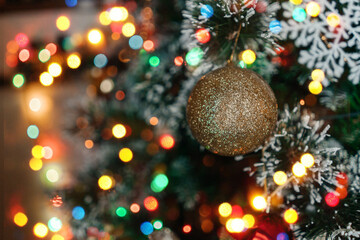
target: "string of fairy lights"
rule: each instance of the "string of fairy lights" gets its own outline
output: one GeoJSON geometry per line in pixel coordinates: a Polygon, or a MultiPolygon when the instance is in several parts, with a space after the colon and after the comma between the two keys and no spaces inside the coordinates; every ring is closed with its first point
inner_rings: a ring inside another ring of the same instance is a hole
{"type": "MultiPolygon", "coordinates": [[[[7,44],[6,63],[8,67],[16,69],[21,68],[19,64],[32,63],[37,63],[38,69],[38,81],[44,87],[50,87],[66,72],[78,69],[83,65],[86,56],[75,50],[88,47],[98,49],[98,53],[92,58],[93,67],[97,69],[110,69],[108,56],[102,50],[110,40],[114,42],[126,37],[130,51],[144,51],[152,55],[148,62],[151,67],[158,67],[161,63],[161,59],[153,53],[155,49],[155,42],[149,38],[154,31],[154,26],[151,20],[153,13],[149,6],[142,9],[142,26],[146,26],[141,33],[135,24],[135,20],[126,6],[113,6],[99,13],[98,21],[101,26],[110,28],[111,34],[109,39],[101,28],[93,28],[84,33],[77,33],[65,38],[60,44],[52,42],[46,44],[40,49],[33,49],[29,38],[25,33],[19,33],[7,44]],[[60,60],[65,57],[65,61],[60,60]]],[[[284,187],[295,179],[303,177],[314,164],[314,155],[305,152],[298,161],[292,166],[292,175],[280,170],[274,173],[273,180],[278,187],[274,192],[267,195],[257,195],[252,198],[251,205],[254,211],[262,212],[269,207],[271,195],[281,191],[284,187]]],[[[217,206],[217,216],[228,232],[233,233],[241,233],[255,226],[256,222],[256,215],[250,209],[243,209],[240,205],[223,202],[217,206]]],[[[51,165],[51,160],[56,156],[55,149],[49,144],[35,144],[31,151],[32,157],[29,162],[30,169],[34,171],[46,170],[44,174],[47,181],[54,184],[61,180],[61,168],[51,165]]],[[[53,233],[50,240],[59,240],[70,239],[72,235],[70,227],[57,217],[51,217],[47,223],[38,222],[33,225],[33,234],[39,238],[49,237],[49,231],[53,233]]],[[[147,196],[142,203],[132,203],[128,206],[119,206],[115,211],[116,215],[121,218],[129,214],[138,214],[143,206],[149,212],[157,210],[160,204],[155,196],[147,196]]],[[[345,173],[341,173],[337,179],[339,185],[334,192],[329,192],[324,198],[329,207],[337,206],[340,200],[345,198],[347,194],[347,177],[345,173]]],[[[189,67],[199,65],[205,53],[200,47],[194,47],[183,56],[174,56],[174,66],[181,66],[186,63],[189,67]]],[[[304,21],[307,14],[314,18],[318,16],[321,9],[318,3],[312,1],[307,4],[305,9],[300,7],[295,8],[292,15],[293,19],[298,22],[304,21]]],[[[203,204],[199,209],[199,214],[202,218],[201,229],[206,233],[211,232],[215,227],[213,222],[210,218],[213,210],[212,206],[203,204]]],[[[310,93],[317,95],[321,93],[323,88],[322,82],[326,74],[320,69],[314,69],[311,74],[312,80],[308,86],[310,93]]],[[[131,134],[131,127],[121,123],[116,123],[109,132],[111,134],[103,134],[104,139],[114,138],[119,139],[127,137],[131,134]]],[[[164,190],[169,184],[169,180],[165,173],[161,172],[154,175],[150,187],[155,194],[164,190]]],[[[150,235],[153,231],[162,229],[165,223],[160,219],[142,222],[138,229],[145,235],[150,235]]],[[[247,49],[238,53],[239,67],[250,67],[256,60],[256,54],[252,49],[247,49]]],[[[45,96],[35,96],[29,100],[28,105],[31,112],[38,113],[47,105],[45,96]]],[[[117,180],[110,174],[105,174],[98,178],[98,187],[104,191],[114,188],[117,180]]],[[[116,74],[116,69],[110,71],[109,77],[103,79],[99,86],[100,91],[105,94],[111,93],[114,87],[114,81],[110,78],[116,74]]],[[[66,32],[71,26],[71,19],[63,14],[57,18],[55,25],[60,32],[66,32]]],[[[195,33],[195,37],[199,43],[205,44],[211,41],[211,32],[205,28],[198,28],[195,33]]],[[[175,138],[169,134],[163,134],[159,139],[159,145],[166,150],[172,149],[175,145],[175,138]]],[[[12,83],[17,89],[26,85],[28,78],[25,73],[19,71],[12,77],[12,83]]],[[[118,157],[124,163],[130,163],[134,157],[133,151],[127,147],[119,149],[118,157]]],[[[289,208],[283,212],[284,221],[290,224],[296,223],[299,215],[295,209],[289,208]]],[[[13,215],[13,222],[20,227],[26,226],[29,220],[24,210],[13,215]]],[[[36,124],[30,124],[27,129],[27,134],[30,139],[38,140],[42,133],[36,124]]],[[[80,221],[84,219],[86,215],[85,209],[81,206],[75,206],[72,210],[71,215],[74,219],[80,221]]],[[[215,12],[209,4],[203,4],[199,14],[206,18],[211,18],[215,12]]],[[[331,14],[327,16],[327,23],[334,28],[341,23],[339,15],[331,14]]],[[[132,54],[126,49],[122,49],[118,55],[118,60],[125,63],[130,61],[132,54]]],[[[88,236],[105,237],[109,234],[101,231],[96,228],[88,228],[88,236]]],[[[269,26],[270,31],[276,34],[281,31],[281,22],[275,19],[269,26]]],[[[63,205],[61,196],[57,196],[51,199],[51,204],[57,208],[63,205]]],[[[84,143],[85,149],[93,149],[95,142],[90,139],[85,139],[84,143]]],[[[117,100],[122,101],[126,96],[121,89],[114,93],[117,100]]],[[[192,226],[185,223],[182,227],[183,233],[187,234],[192,231],[192,226]]],[[[156,126],[160,120],[154,116],[149,119],[149,125],[156,126]]],[[[148,152],[153,154],[157,153],[157,145],[149,145],[148,152]]],[[[71,7],[76,6],[77,0],[67,0],[67,5],[71,7]]],[[[303,0],[289,0],[292,4],[297,5],[301,4],[303,0]]],[[[84,122],[78,118],[77,126],[81,126],[84,122]]],[[[89,96],[93,93],[91,86],[87,90],[89,96]]],[[[153,133],[143,133],[145,139],[148,135],[153,133]]],[[[305,101],[301,99],[300,104],[304,105],[305,101]]],[[[204,160],[204,165],[211,164],[204,160]]],[[[91,72],[96,75],[96,71],[91,72]]]]}

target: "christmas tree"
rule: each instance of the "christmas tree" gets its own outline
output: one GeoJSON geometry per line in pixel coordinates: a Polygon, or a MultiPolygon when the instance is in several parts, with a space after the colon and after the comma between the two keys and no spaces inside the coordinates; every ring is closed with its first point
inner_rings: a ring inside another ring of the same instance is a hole
{"type": "MultiPolygon", "coordinates": [[[[102,5],[98,15],[98,25],[82,34],[66,35],[68,19],[59,17],[56,25],[63,33],[56,43],[31,43],[42,64],[34,64],[27,54],[29,40],[26,35],[17,35],[12,43],[21,63],[11,65],[19,72],[13,78],[13,86],[25,89],[24,81],[40,81],[43,87],[50,87],[60,74],[85,78],[88,84],[80,105],[73,106],[67,117],[63,132],[74,147],[82,150],[81,168],[74,168],[69,171],[72,180],[47,190],[52,206],[58,210],[48,223],[34,228],[35,236],[42,238],[50,236],[54,239],[147,239],[165,240],[186,239],[268,239],[274,240],[297,239],[360,239],[360,97],[360,3],[355,0],[292,0],[288,1],[244,0],[206,0],[152,1],[128,1],[102,5]],[[48,228],[55,234],[47,234],[48,228]]],[[[52,150],[37,141],[33,149],[33,166],[42,159],[46,159],[52,150]]],[[[38,140],[39,130],[36,125],[30,125],[27,131],[30,138],[38,140]]],[[[49,181],[59,182],[56,171],[45,173],[49,181]]]]}

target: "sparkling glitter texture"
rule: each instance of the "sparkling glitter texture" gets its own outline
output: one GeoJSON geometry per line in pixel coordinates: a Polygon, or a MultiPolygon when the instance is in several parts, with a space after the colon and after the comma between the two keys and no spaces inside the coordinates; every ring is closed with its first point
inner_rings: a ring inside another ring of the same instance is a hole
{"type": "Polygon", "coordinates": [[[239,68],[233,65],[228,65],[224,67],[211,72],[201,78],[192,91],[188,101],[187,110],[187,120],[193,135],[205,148],[217,154],[225,156],[235,156],[251,152],[263,144],[272,133],[277,121],[277,104],[275,96],[268,84],[258,75],[251,70],[239,68]]]}

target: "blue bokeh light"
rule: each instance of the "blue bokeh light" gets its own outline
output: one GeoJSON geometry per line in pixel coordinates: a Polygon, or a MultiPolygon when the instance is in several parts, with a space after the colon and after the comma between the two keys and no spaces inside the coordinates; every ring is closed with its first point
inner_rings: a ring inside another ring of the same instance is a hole
{"type": "Polygon", "coordinates": [[[35,125],[30,125],[27,129],[27,133],[28,137],[32,139],[36,139],[39,135],[39,128],[35,125]]]}
{"type": "Polygon", "coordinates": [[[270,31],[275,34],[276,34],[280,33],[282,26],[281,27],[281,22],[277,20],[274,20],[270,22],[269,27],[270,31]]]}
{"type": "Polygon", "coordinates": [[[154,231],[153,226],[151,223],[146,221],[147,222],[143,222],[140,227],[141,232],[145,235],[149,235],[154,231]]]}
{"type": "Polygon", "coordinates": [[[132,49],[136,50],[141,48],[143,44],[143,40],[141,36],[137,35],[132,36],[129,40],[129,45],[132,49]]]}
{"type": "Polygon", "coordinates": [[[77,0],[65,0],[65,4],[69,7],[75,7],[77,4],[77,0]]]}
{"type": "Polygon", "coordinates": [[[289,237],[286,233],[282,232],[283,233],[279,233],[277,236],[276,240],[289,240],[289,237]]]}
{"type": "Polygon", "coordinates": [[[295,21],[299,22],[303,22],[306,18],[306,12],[303,8],[297,7],[299,8],[295,8],[293,11],[292,16],[295,21]]]}
{"type": "Polygon", "coordinates": [[[207,5],[202,5],[201,9],[200,10],[201,15],[205,17],[205,18],[209,18],[213,16],[214,12],[213,8],[210,5],[206,4],[207,5]]]}
{"type": "Polygon", "coordinates": [[[74,207],[72,211],[72,215],[74,219],[79,220],[83,219],[85,216],[85,211],[81,206],[78,206],[74,207]]]}
{"type": "Polygon", "coordinates": [[[94,61],[94,65],[99,68],[101,68],[105,67],[108,61],[107,57],[103,54],[99,54],[95,56],[94,61]]]}

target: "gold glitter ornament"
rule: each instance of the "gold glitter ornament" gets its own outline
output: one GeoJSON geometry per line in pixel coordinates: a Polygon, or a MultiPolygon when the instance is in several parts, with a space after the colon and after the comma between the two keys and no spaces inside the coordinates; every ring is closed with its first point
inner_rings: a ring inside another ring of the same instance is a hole
{"type": "Polygon", "coordinates": [[[225,156],[234,156],[248,153],[261,146],[272,133],[277,121],[277,103],[273,92],[269,85],[256,73],[248,69],[239,68],[231,64],[211,72],[203,76],[194,87],[188,100],[187,109],[187,120],[193,135],[199,142],[203,146],[214,153],[225,156]]]}

